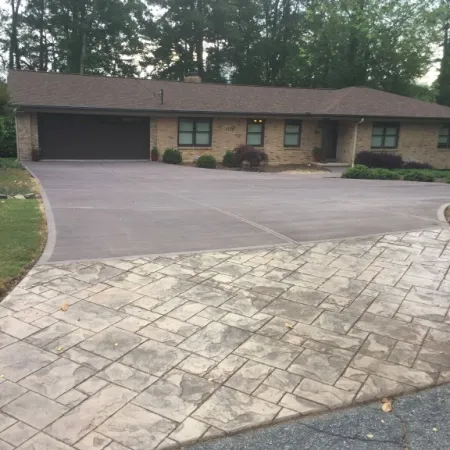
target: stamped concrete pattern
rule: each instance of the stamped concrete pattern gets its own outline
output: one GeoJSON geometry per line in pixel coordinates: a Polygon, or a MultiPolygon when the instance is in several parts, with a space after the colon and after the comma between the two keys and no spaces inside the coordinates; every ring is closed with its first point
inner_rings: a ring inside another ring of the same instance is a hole
{"type": "Polygon", "coordinates": [[[416,390],[450,381],[450,229],[436,228],[416,232],[252,250],[112,259],[36,266],[0,306],[0,448],[27,450],[49,449],[162,450],[269,423],[416,390]]]}

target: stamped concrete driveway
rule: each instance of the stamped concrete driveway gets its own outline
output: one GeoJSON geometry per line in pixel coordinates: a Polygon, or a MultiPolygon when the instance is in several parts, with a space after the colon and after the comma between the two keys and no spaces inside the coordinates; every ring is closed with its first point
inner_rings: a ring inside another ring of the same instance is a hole
{"type": "Polygon", "coordinates": [[[436,213],[438,208],[449,199],[450,190],[449,185],[391,181],[343,180],[332,174],[307,174],[301,175],[250,173],[197,169],[145,162],[30,162],[29,167],[40,180],[45,189],[53,212],[56,229],[56,243],[50,245],[47,252],[50,261],[85,259],[263,246],[369,235],[426,228],[437,224],[436,213]]]}

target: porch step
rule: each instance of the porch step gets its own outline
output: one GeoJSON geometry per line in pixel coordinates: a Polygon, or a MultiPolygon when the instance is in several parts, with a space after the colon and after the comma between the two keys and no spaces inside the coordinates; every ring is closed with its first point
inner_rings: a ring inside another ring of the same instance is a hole
{"type": "Polygon", "coordinates": [[[326,162],[324,163],[313,163],[316,167],[338,175],[342,174],[345,170],[346,168],[350,167],[350,165],[346,163],[336,162],[326,162]]]}
{"type": "Polygon", "coordinates": [[[314,163],[315,166],[325,168],[329,167],[332,168],[346,168],[350,166],[351,165],[347,163],[335,162],[328,162],[320,163],[322,162],[318,162],[314,163]]]}

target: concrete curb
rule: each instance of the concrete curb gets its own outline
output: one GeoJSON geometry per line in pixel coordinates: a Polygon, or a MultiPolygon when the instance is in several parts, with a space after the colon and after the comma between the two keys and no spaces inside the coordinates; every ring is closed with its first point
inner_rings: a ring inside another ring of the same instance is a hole
{"type": "Polygon", "coordinates": [[[445,217],[445,212],[448,206],[449,207],[450,207],[450,203],[446,203],[448,204],[443,204],[439,209],[437,213],[437,217],[439,221],[444,223],[450,226],[449,221],[448,223],[445,217]]]}
{"type": "Polygon", "coordinates": [[[53,253],[55,247],[56,241],[56,229],[54,217],[48,197],[39,179],[32,170],[28,167],[26,163],[22,162],[23,166],[37,182],[43,203],[47,222],[47,240],[46,245],[43,252],[41,256],[35,265],[38,265],[47,263],[53,253]]]}

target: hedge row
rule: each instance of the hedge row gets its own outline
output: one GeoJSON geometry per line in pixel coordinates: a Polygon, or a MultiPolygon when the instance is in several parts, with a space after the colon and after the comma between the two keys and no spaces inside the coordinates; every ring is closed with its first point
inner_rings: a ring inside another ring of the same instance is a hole
{"type": "Polygon", "coordinates": [[[364,179],[393,180],[399,180],[401,179],[409,181],[432,182],[438,179],[442,180],[450,184],[450,171],[423,170],[417,169],[418,170],[408,169],[393,170],[382,168],[370,168],[364,165],[355,165],[355,166],[346,170],[342,175],[343,178],[364,179]]]}

